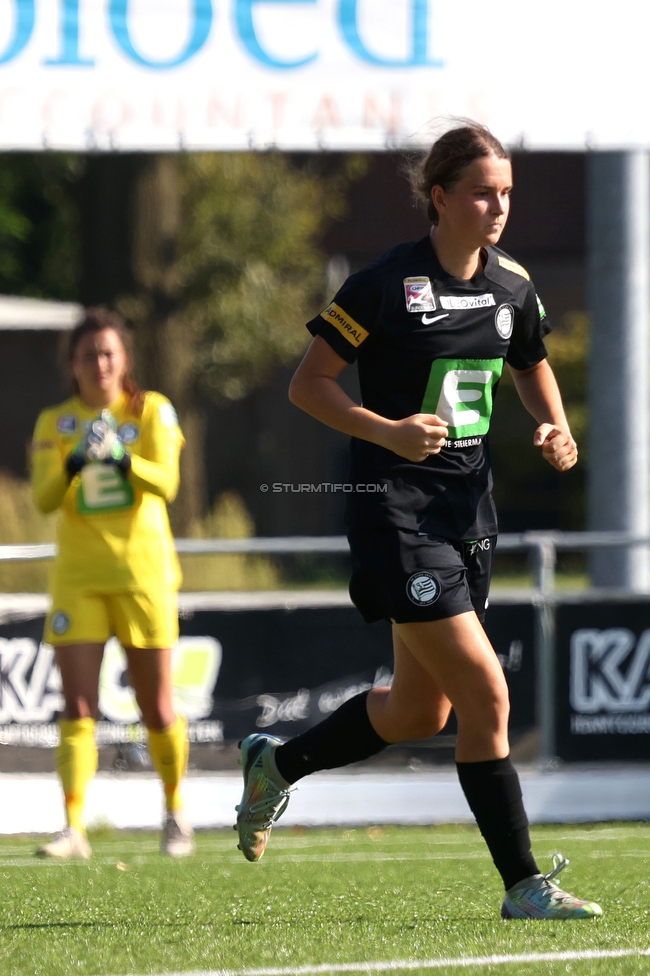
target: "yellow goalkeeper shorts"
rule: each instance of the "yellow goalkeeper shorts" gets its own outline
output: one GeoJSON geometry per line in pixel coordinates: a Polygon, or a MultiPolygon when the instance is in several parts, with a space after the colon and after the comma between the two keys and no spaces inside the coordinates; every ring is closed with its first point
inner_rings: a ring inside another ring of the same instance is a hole
{"type": "Polygon", "coordinates": [[[102,593],[61,588],[52,593],[52,607],[46,619],[44,640],[55,646],[83,643],[104,643],[114,635],[124,647],[149,648],[166,648],[174,646],[178,639],[177,593],[171,590],[158,591],[154,594],[139,592],[102,593]]]}

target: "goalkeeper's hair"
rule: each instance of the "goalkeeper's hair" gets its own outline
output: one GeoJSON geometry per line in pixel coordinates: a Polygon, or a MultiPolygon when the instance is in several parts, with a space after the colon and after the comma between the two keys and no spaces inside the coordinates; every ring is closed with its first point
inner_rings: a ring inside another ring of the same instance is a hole
{"type": "Polygon", "coordinates": [[[145,396],[133,377],[134,356],[133,349],[133,334],[120,315],[104,306],[86,307],[82,320],[69,334],[66,352],[65,361],[73,391],[77,396],[80,392],[78,384],[72,373],[70,367],[79,343],[84,336],[91,333],[95,333],[108,329],[113,330],[119,337],[127,357],[127,369],[122,381],[122,387],[129,398],[128,407],[130,412],[137,417],[141,415],[145,396]]]}

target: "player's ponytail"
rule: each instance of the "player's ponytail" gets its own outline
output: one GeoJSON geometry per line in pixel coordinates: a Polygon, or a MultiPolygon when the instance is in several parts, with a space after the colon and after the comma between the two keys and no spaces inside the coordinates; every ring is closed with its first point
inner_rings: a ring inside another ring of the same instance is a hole
{"type": "Polygon", "coordinates": [[[511,156],[495,136],[483,125],[467,118],[458,118],[453,120],[456,124],[436,140],[427,154],[409,167],[408,174],[412,189],[417,198],[427,203],[427,215],[435,226],[438,222],[438,214],[431,197],[431,189],[438,184],[446,191],[450,190],[461,177],[463,169],[477,159],[492,155],[508,160],[511,156]]]}
{"type": "Polygon", "coordinates": [[[99,332],[105,329],[112,329],[119,337],[127,357],[127,369],[122,381],[122,388],[129,398],[128,406],[129,412],[136,416],[141,416],[144,399],[143,393],[137,384],[133,376],[134,355],[133,350],[133,338],[131,330],[127,327],[120,315],[103,306],[85,308],[83,320],[69,333],[65,359],[73,391],[78,396],[79,386],[70,369],[78,344],[84,335],[99,332]]]}

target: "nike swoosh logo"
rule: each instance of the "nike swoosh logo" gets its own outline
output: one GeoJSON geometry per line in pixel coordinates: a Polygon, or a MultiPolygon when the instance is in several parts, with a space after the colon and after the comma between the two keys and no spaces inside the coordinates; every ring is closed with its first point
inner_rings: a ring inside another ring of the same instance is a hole
{"type": "Polygon", "coordinates": [[[424,313],[421,320],[423,324],[427,325],[448,317],[449,313],[446,313],[431,317],[428,316],[424,313]]]}

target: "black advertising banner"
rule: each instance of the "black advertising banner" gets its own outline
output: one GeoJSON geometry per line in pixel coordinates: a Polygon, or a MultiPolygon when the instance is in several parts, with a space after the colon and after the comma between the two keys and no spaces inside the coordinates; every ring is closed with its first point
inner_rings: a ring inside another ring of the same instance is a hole
{"type": "Polygon", "coordinates": [[[213,694],[213,707],[210,718],[221,723],[225,740],[233,740],[259,730],[288,737],[298,734],[326,717],[348,698],[366,689],[389,682],[392,668],[392,651],[389,624],[383,621],[368,626],[353,607],[302,608],[226,611],[198,611],[181,619],[181,632],[184,636],[208,634],[217,639],[222,649],[222,659],[213,694]]]}
{"type": "Polygon", "coordinates": [[[559,757],[567,761],[630,760],[648,760],[650,756],[650,603],[633,602],[625,603],[612,602],[598,604],[562,605],[557,608],[556,641],[556,750],[559,757]]]}
{"type": "MultiPolygon", "coordinates": [[[[173,683],[177,703],[189,721],[191,742],[232,741],[259,729],[288,738],[316,724],[355,694],[377,685],[389,684],[392,676],[392,651],[390,625],[386,621],[367,626],[353,606],[311,607],[184,611],[181,615],[181,637],[173,653],[173,683]]],[[[63,704],[52,648],[40,643],[44,618],[40,616],[0,624],[0,744],[55,746],[57,739],[56,716],[63,704]]],[[[521,733],[534,725],[534,609],[528,605],[499,605],[490,607],[486,628],[508,677],[512,701],[511,730],[521,733]]],[[[102,717],[96,730],[99,745],[141,740],[136,706],[128,680],[124,655],[115,639],[107,643],[100,679],[100,709],[102,717]]],[[[445,732],[454,731],[452,722],[445,732]]]]}
{"type": "Polygon", "coordinates": [[[535,612],[532,604],[491,604],[487,612],[485,628],[505,671],[510,693],[510,717],[509,728],[511,733],[520,734],[534,728],[536,724],[536,693],[535,640],[535,612]]]}

